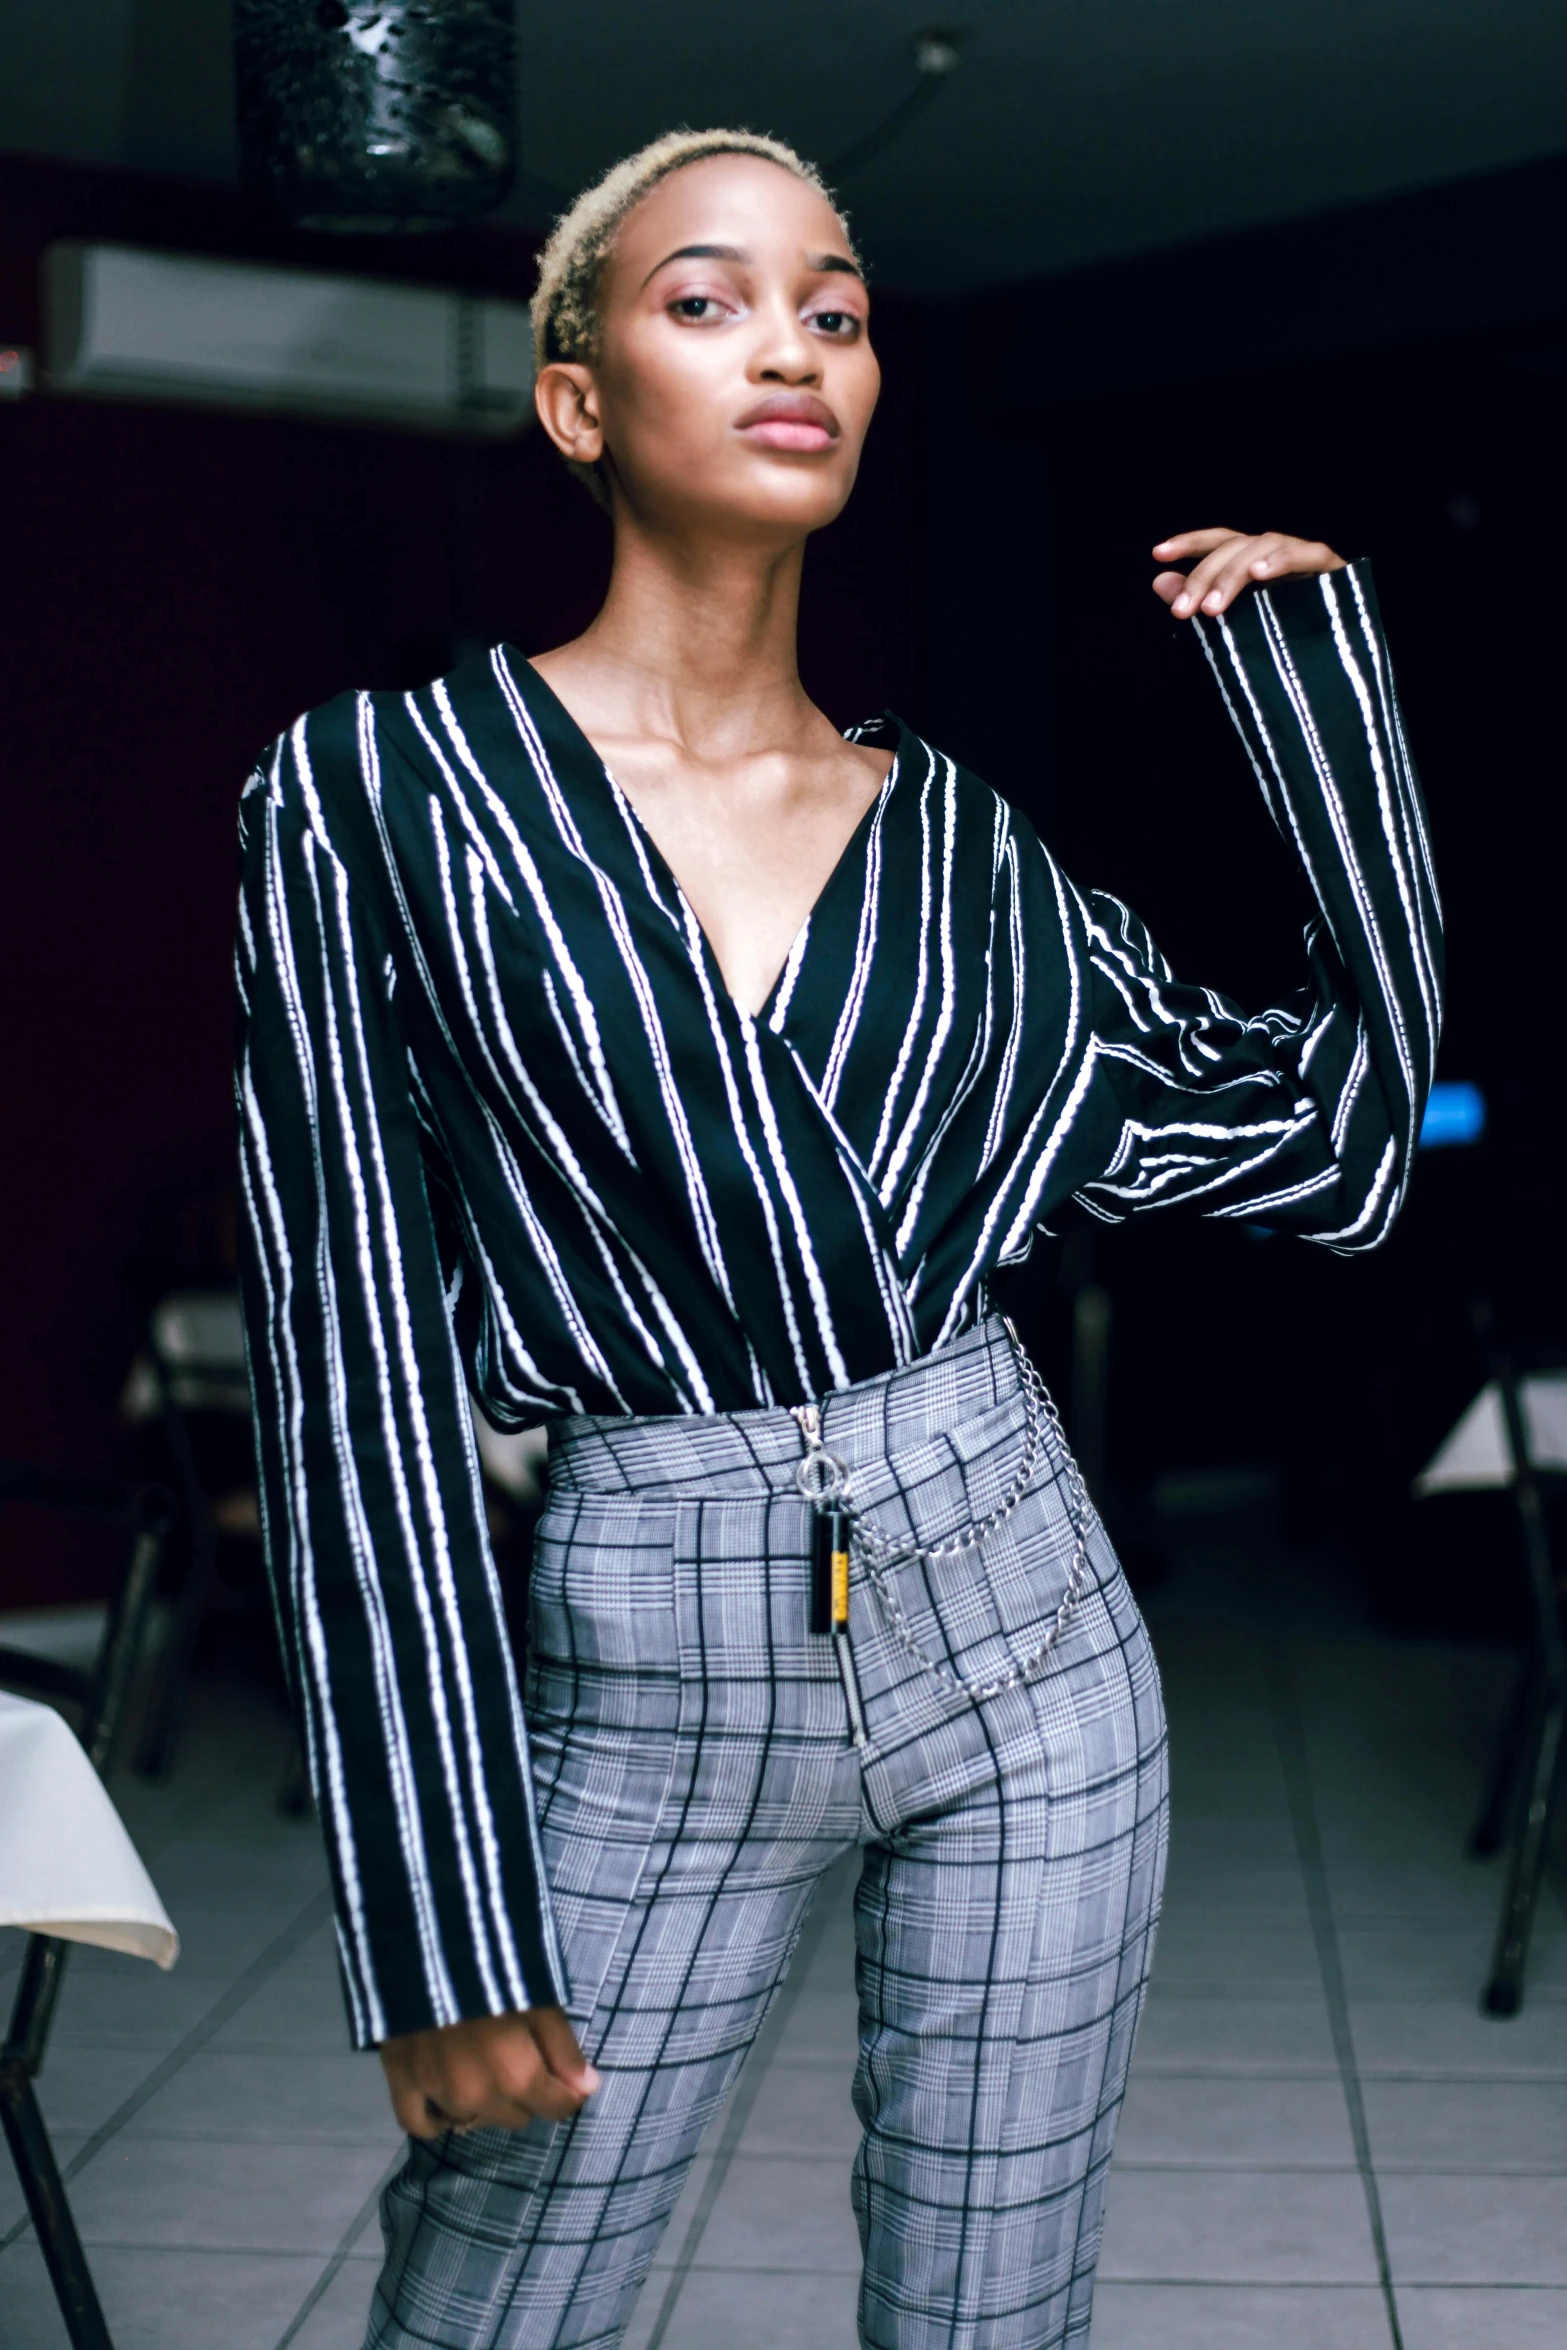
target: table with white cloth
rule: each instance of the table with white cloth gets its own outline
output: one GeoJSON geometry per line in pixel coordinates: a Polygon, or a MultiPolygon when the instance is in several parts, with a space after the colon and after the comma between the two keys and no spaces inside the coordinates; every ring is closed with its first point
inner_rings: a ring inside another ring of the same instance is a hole
{"type": "Polygon", "coordinates": [[[1481,1389],[1412,1484],[1417,1499],[1452,1491],[1510,1488],[1517,1508],[1535,1624],[1521,1655],[1517,1685],[1498,1741],[1468,1850],[1479,1859],[1509,1847],[1510,1856],[1490,1974],[1480,1998],[1483,2011],[1493,2016],[1514,2016],[1521,2004],[1525,1962],[1551,1835],[1552,1812],[1567,1728],[1567,1584],[1557,1563],[1542,1487],[1557,1484],[1567,1471],[1567,1368],[1548,1368],[1519,1377],[1503,1357],[1493,1378],[1481,1389]]]}
{"type": "MultiPolygon", "coordinates": [[[[1501,1488],[1513,1482],[1513,1466],[1499,1385],[1493,1379],[1480,1391],[1412,1485],[1417,1498],[1443,1491],[1501,1488]]],[[[1539,1469],[1567,1470],[1567,1370],[1525,1376],[1518,1383],[1519,1402],[1531,1461],[1539,1469]]]]}
{"type": "Polygon", "coordinates": [[[128,1833],[83,1748],[64,1718],[50,1706],[0,1691],[0,1926],[39,1932],[151,1959],[165,1970],[176,1962],[179,1938],[128,1833]]]}

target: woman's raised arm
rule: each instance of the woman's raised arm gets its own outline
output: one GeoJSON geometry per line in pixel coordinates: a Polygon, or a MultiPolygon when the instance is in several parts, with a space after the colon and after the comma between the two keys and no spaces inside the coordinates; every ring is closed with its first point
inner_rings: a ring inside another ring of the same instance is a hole
{"type": "Polygon", "coordinates": [[[1375,1246],[1387,1233],[1402,1197],[1437,1056],[1442,994],[1441,920],[1418,781],[1408,752],[1369,570],[1306,542],[1205,531],[1162,543],[1155,557],[1199,557],[1189,578],[1171,570],[1154,584],[1178,618],[1191,615],[1275,821],[1299,858],[1321,913],[1308,932],[1309,982],[1288,1002],[1247,1014],[1214,992],[1177,981],[1141,923],[1115,898],[1088,898],[1096,1052],[1122,1111],[1119,1138],[1104,1172],[1077,1194],[1083,1207],[1110,1220],[1157,1206],[1264,1219],[1347,1253],[1375,1246]]]}

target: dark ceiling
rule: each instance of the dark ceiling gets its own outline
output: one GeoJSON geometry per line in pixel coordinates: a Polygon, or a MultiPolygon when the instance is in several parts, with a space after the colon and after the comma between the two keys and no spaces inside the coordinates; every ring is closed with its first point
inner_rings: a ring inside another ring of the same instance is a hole
{"type": "MultiPolygon", "coordinates": [[[[965,0],[963,64],[921,121],[842,188],[883,283],[918,290],[971,288],[1317,211],[1567,150],[1567,7],[1553,0],[1079,0],[965,0]]],[[[592,10],[525,8],[521,20],[523,154],[530,173],[567,190],[670,123],[742,122],[776,131],[831,165],[912,88],[911,37],[930,22],[902,0],[803,0],[742,10],[710,0],[603,0],[592,10]]],[[[234,175],[228,8],[206,0],[0,0],[0,147],[228,182],[234,175]]],[[[549,202],[525,186],[501,216],[542,226],[549,202]]]]}

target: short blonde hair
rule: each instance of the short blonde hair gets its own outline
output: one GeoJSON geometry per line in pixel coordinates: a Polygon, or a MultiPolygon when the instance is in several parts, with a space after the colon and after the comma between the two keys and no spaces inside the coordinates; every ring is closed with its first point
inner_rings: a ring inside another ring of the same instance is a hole
{"type": "MultiPolygon", "coordinates": [[[[854,253],[846,219],[818,170],[784,142],[746,130],[680,130],[669,132],[618,163],[582,193],[558,221],[541,254],[532,317],[536,370],[556,361],[592,361],[597,349],[602,270],[624,220],[661,180],[687,165],[718,154],[755,155],[780,166],[820,194],[835,212],[854,253]]],[[[570,468],[602,503],[608,502],[596,467],[571,462],[570,468]]]]}

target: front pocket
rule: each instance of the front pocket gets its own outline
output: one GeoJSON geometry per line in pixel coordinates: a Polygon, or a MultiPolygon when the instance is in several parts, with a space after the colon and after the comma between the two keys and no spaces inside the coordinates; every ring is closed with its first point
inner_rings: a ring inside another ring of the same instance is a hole
{"type": "MultiPolygon", "coordinates": [[[[1028,1446],[1027,1409],[1023,1395],[1016,1394],[919,1444],[901,1449],[888,1459],[854,1466],[849,1477],[849,1503],[854,1512],[868,1521],[872,1541],[930,1549],[952,1542],[1003,1504],[1025,1462],[1028,1446]]],[[[1061,1444],[1047,1419],[1043,1424],[1033,1484],[1060,1468],[1061,1444]]]]}
{"type": "Polygon", "coordinates": [[[673,1589],[673,1507],[566,1493],[551,1501],[538,1527],[529,1597],[529,1649],[524,1692],[545,1875],[568,1986],[567,2008],[585,2048],[616,1951],[638,1907],[648,1866],[663,1837],[680,1747],[682,1684],[678,1666],[673,1589]]]}
{"type": "MultiPolygon", "coordinates": [[[[1085,1501],[1077,1508],[1064,1443],[1048,1421],[1042,1430],[1034,1472],[1003,1522],[962,1548],[944,1548],[1006,1501],[1026,1458],[1027,1437],[1019,1407],[1011,1405],[1012,1428],[971,1424],[941,1441],[947,1450],[947,1492],[932,1464],[923,1479],[910,1481],[906,1462],[895,1463],[900,1497],[912,1491],[915,1501],[900,1512],[925,1555],[892,1558],[875,1575],[861,1551],[861,1575],[880,1584],[876,1597],[896,1637],[971,1690],[1037,1665],[1040,1647],[1068,1596],[1081,1531],[1086,1540],[1095,1524],[1085,1501]],[[979,1468],[961,1475],[952,1454],[979,1468]]],[[[891,1535],[898,1518],[885,1503],[874,1512],[877,1528],[891,1535]]],[[[1098,1580],[1086,1562],[1078,1581],[1085,1591],[1098,1580]]]]}

